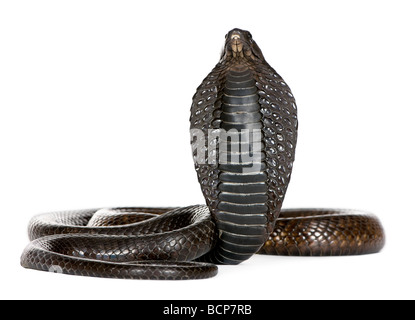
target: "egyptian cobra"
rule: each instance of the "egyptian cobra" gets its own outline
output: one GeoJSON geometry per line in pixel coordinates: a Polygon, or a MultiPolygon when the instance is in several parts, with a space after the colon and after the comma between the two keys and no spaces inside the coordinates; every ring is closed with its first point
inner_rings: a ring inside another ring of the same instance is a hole
{"type": "Polygon", "coordinates": [[[260,49],[248,31],[233,29],[226,35],[224,48],[219,62],[201,83],[193,97],[190,120],[191,143],[196,173],[207,204],[178,208],[114,208],[56,212],[37,215],[29,223],[29,237],[31,241],[21,256],[21,265],[26,268],[75,275],[115,278],[172,280],[209,278],[216,275],[220,264],[239,264],[255,254],[312,256],[355,255],[379,252],[386,242],[382,225],[374,215],[350,210],[326,209],[299,209],[281,210],[294,163],[298,123],[295,99],[288,85],[276,71],[266,62],[260,49]]]}

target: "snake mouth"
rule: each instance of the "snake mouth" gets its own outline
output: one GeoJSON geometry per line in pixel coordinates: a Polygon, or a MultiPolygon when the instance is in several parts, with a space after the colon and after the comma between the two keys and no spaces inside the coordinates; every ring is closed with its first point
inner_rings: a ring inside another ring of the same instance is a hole
{"type": "Polygon", "coordinates": [[[231,40],[230,42],[231,48],[234,54],[237,54],[242,52],[243,50],[243,43],[239,34],[232,34],[231,36],[231,40]]]}

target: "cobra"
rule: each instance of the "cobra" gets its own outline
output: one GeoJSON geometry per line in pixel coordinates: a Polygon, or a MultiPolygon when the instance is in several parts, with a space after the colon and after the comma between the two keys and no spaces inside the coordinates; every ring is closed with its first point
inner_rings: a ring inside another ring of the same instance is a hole
{"type": "Polygon", "coordinates": [[[219,62],[198,87],[193,99],[190,118],[191,140],[196,172],[206,203],[182,208],[114,208],[56,212],[37,215],[29,222],[29,237],[31,241],[21,256],[21,265],[26,268],[76,275],[115,278],[146,279],[199,279],[212,277],[218,273],[218,264],[239,264],[257,253],[273,255],[352,255],[374,253],[381,250],[386,240],[381,222],[372,214],[350,210],[324,209],[297,209],[283,210],[282,205],[290,179],[294,161],[298,127],[297,108],[293,94],[285,81],[266,61],[260,49],[248,31],[233,29],[226,36],[224,48],[219,62]]]}

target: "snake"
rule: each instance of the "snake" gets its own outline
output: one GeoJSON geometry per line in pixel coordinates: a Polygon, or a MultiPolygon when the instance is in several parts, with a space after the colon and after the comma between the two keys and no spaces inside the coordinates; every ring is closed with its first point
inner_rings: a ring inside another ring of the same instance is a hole
{"type": "Polygon", "coordinates": [[[168,280],[206,279],[217,275],[219,265],[238,265],[256,254],[296,256],[332,256],[369,254],[381,251],[385,243],[385,233],[381,222],[374,214],[359,210],[315,208],[283,209],[282,205],[292,173],[297,141],[298,122],[296,101],[287,83],[266,61],[261,50],[249,31],[236,28],[227,33],[219,61],[198,87],[193,97],[190,113],[190,141],[195,170],[206,204],[183,207],[122,207],[50,212],[36,215],[29,221],[28,232],[30,241],[22,253],[20,263],[25,268],[72,275],[110,278],[168,280]]]}

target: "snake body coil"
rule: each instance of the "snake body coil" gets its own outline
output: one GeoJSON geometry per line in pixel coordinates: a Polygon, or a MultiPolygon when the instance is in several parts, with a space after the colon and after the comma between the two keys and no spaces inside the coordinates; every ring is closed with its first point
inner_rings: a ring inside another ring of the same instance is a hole
{"type": "Polygon", "coordinates": [[[212,277],[218,272],[215,264],[238,264],[256,253],[291,255],[347,255],[379,252],[384,244],[384,232],[378,219],[372,215],[349,210],[313,209],[281,210],[293,166],[297,136],[297,109],[294,97],[286,83],[265,60],[259,48],[248,31],[234,29],[227,34],[225,45],[220,61],[198,88],[193,98],[190,118],[193,155],[197,174],[207,206],[200,205],[183,208],[120,208],[48,213],[34,217],[29,224],[30,243],[23,252],[21,259],[22,266],[33,269],[79,275],[120,278],[149,279],[196,279],[212,277]]]}

